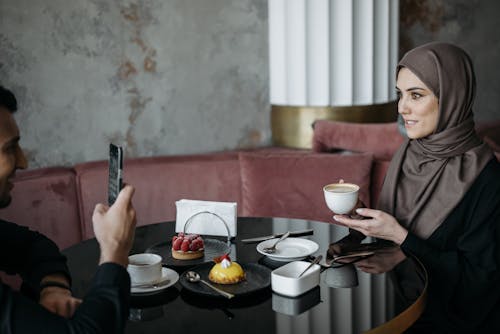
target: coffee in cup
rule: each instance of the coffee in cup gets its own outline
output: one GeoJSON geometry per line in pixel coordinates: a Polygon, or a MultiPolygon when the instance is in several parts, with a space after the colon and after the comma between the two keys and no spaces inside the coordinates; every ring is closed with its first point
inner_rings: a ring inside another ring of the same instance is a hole
{"type": "Polygon", "coordinates": [[[162,257],[158,255],[154,254],[146,253],[140,253],[129,256],[129,263],[127,267],[127,271],[129,272],[131,279],[132,285],[142,284],[156,282],[161,280],[162,274],[162,257]]]}
{"type": "Polygon", "coordinates": [[[333,183],[323,187],[325,201],[327,205],[330,210],[337,214],[347,214],[351,212],[355,207],[358,201],[358,196],[360,187],[358,185],[350,183],[333,183]]]}

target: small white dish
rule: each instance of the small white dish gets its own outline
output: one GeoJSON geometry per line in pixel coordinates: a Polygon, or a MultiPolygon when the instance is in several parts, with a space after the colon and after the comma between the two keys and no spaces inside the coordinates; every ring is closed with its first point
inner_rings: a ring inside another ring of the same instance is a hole
{"type": "Polygon", "coordinates": [[[173,270],[168,268],[162,267],[162,275],[161,279],[154,283],[160,285],[157,287],[131,287],[131,294],[135,295],[139,295],[156,293],[165,289],[175,284],[179,280],[179,276],[177,272],[173,270]],[[168,280],[168,283],[164,282],[168,280]]]}
{"type": "Polygon", "coordinates": [[[304,261],[294,261],[276,269],[271,272],[271,287],[273,291],[284,296],[295,297],[300,295],[310,290],[319,284],[320,280],[320,271],[321,265],[315,264],[299,278],[300,273],[304,271],[311,263],[304,261]]]}
{"type": "Polygon", "coordinates": [[[299,238],[291,238],[289,237],[278,244],[274,253],[270,254],[263,251],[264,248],[272,246],[278,239],[277,238],[264,241],[260,243],[256,246],[257,251],[262,254],[276,261],[283,261],[287,262],[301,260],[314,253],[319,249],[319,245],[315,242],[307,239],[299,238]]]}

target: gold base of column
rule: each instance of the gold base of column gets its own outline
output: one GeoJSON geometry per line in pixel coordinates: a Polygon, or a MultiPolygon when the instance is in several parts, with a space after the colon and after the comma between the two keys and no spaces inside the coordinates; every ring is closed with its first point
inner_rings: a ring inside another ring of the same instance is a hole
{"type": "Polygon", "coordinates": [[[397,120],[397,102],[388,102],[390,103],[358,106],[338,106],[316,107],[308,107],[286,106],[272,105],[271,114],[271,124],[273,144],[277,146],[281,146],[306,149],[312,147],[312,142],[313,132],[312,125],[315,120],[325,119],[345,122],[366,123],[376,123],[393,122],[397,120]]]}

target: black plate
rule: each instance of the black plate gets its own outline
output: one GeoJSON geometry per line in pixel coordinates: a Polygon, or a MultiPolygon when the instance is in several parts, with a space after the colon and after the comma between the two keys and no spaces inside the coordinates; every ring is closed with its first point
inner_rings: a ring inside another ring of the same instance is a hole
{"type": "Polygon", "coordinates": [[[171,241],[164,242],[154,245],[150,247],[145,251],[148,253],[152,253],[160,255],[162,257],[164,265],[175,267],[184,267],[193,266],[209,262],[212,262],[215,257],[221,256],[230,252],[230,246],[225,242],[215,239],[204,239],[204,249],[205,247],[204,257],[198,259],[190,260],[178,260],[172,257],[171,248],[171,241]]]}
{"type": "MultiPolygon", "coordinates": [[[[210,282],[208,278],[209,271],[215,265],[212,263],[206,263],[195,267],[191,270],[198,272],[203,280],[207,281],[219,288],[235,295],[235,297],[240,297],[267,289],[271,283],[271,270],[266,267],[256,263],[242,264],[241,265],[246,275],[246,280],[235,284],[218,284],[210,282]]],[[[190,291],[190,292],[210,297],[225,298],[225,297],[201,283],[192,283],[186,280],[185,273],[181,273],[179,280],[182,287],[190,291]]]]}

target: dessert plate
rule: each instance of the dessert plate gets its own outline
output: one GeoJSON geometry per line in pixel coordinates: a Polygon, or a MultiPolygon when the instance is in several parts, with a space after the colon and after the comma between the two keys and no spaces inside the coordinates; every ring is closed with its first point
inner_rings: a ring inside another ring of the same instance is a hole
{"type": "Polygon", "coordinates": [[[173,270],[168,268],[162,267],[162,276],[160,280],[155,284],[159,285],[156,287],[150,286],[152,287],[131,287],[131,295],[140,295],[153,294],[162,291],[175,284],[179,279],[178,273],[173,270]]]}
{"type": "Polygon", "coordinates": [[[263,251],[264,248],[272,246],[278,239],[272,239],[264,241],[258,244],[256,248],[258,252],[268,257],[273,260],[278,261],[283,261],[288,262],[292,261],[301,260],[314,253],[319,249],[319,245],[315,242],[307,239],[299,238],[287,238],[278,244],[274,253],[270,254],[263,251]]]}
{"type": "MultiPolygon", "coordinates": [[[[271,270],[266,267],[256,263],[240,264],[245,272],[246,278],[244,281],[234,284],[219,284],[211,282],[208,278],[208,274],[215,263],[206,263],[190,269],[199,273],[202,279],[227,292],[234,294],[235,297],[248,295],[265,289],[269,287],[271,283],[271,270]]],[[[181,286],[191,292],[209,297],[224,298],[224,297],[200,282],[196,283],[192,283],[187,280],[184,272],[179,279],[181,286]]]]}
{"type": "Polygon", "coordinates": [[[172,257],[171,249],[172,245],[171,241],[164,242],[154,245],[150,247],[145,251],[148,253],[152,253],[160,255],[163,259],[163,265],[175,267],[185,267],[192,266],[208,262],[212,262],[215,257],[221,256],[230,252],[230,246],[225,242],[215,239],[204,239],[204,257],[196,259],[190,260],[179,260],[172,257]]]}

